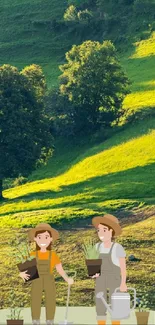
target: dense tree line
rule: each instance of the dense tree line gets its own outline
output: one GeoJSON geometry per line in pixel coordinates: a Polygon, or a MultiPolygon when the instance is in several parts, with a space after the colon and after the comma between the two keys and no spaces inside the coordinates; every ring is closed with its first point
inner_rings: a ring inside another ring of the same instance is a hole
{"type": "Polygon", "coordinates": [[[3,199],[2,190],[2,182],[4,178],[14,178],[21,174],[25,176],[29,175],[34,168],[38,165],[45,162],[51,154],[52,148],[52,137],[49,128],[49,121],[45,113],[45,107],[43,98],[44,98],[46,90],[46,85],[45,78],[40,67],[36,65],[32,65],[19,72],[17,68],[9,65],[4,65],[0,67],[0,199],[3,199]]]}

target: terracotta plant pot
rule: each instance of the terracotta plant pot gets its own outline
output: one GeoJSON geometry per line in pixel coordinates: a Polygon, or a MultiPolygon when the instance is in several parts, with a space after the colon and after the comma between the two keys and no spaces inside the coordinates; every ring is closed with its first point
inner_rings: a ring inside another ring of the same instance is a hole
{"type": "Polygon", "coordinates": [[[7,320],[7,325],[23,325],[24,321],[25,320],[21,320],[9,319],[11,320],[7,320]]]}
{"type": "Polygon", "coordinates": [[[29,276],[31,277],[27,280],[26,281],[26,282],[31,281],[37,278],[39,278],[39,276],[36,263],[36,259],[35,258],[30,261],[28,261],[28,260],[23,263],[17,264],[18,268],[20,272],[25,271],[27,270],[27,274],[31,275],[29,276]]]}
{"type": "Polygon", "coordinates": [[[136,312],[137,324],[138,325],[147,325],[148,324],[149,312],[145,311],[147,312],[136,312]]]}
{"type": "Polygon", "coordinates": [[[87,259],[86,262],[88,273],[89,276],[92,276],[96,274],[97,273],[101,274],[99,273],[101,273],[101,269],[102,259],[87,259]]]}

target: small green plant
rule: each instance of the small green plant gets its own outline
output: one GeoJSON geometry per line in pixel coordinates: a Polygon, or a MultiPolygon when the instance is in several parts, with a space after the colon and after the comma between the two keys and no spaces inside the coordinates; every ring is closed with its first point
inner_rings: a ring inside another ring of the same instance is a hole
{"type": "Polygon", "coordinates": [[[10,308],[10,314],[8,315],[7,316],[8,319],[16,320],[20,320],[18,319],[22,320],[24,318],[21,316],[20,315],[23,308],[20,308],[16,307],[14,308],[10,308]]]}
{"type": "Polygon", "coordinates": [[[84,253],[86,259],[97,259],[99,258],[99,254],[100,254],[95,245],[95,242],[92,240],[88,240],[90,241],[85,241],[83,245],[82,243],[83,254],[84,253]]]}
{"type": "Polygon", "coordinates": [[[19,307],[17,307],[15,306],[16,302],[16,296],[14,291],[12,290],[11,289],[9,300],[9,305],[11,306],[10,309],[10,313],[11,314],[7,315],[7,319],[16,320],[23,319],[22,315],[21,317],[20,314],[21,316],[21,311],[24,309],[22,308],[23,306],[20,300],[19,305],[19,307]]]}
{"type": "Polygon", "coordinates": [[[147,299],[148,298],[148,294],[147,293],[143,294],[140,298],[137,298],[137,304],[138,310],[139,312],[148,311],[149,309],[149,303],[147,299]]]}
{"type": "Polygon", "coordinates": [[[29,245],[28,242],[21,242],[17,240],[15,240],[11,242],[12,251],[8,253],[8,256],[11,258],[15,259],[17,264],[19,263],[23,263],[27,260],[31,261],[34,257],[30,255],[31,250],[29,245]]]}

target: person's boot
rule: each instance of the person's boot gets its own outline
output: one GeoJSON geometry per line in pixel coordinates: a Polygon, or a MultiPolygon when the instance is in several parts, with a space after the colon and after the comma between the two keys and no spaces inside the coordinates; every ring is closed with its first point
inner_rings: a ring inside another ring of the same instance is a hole
{"type": "Polygon", "coordinates": [[[35,325],[40,325],[40,320],[32,320],[32,324],[35,325]]]}
{"type": "Polygon", "coordinates": [[[112,323],[112,325],[120,325],[120,321],[116,320],[113,320],[112,323]]]}
{"type": "Polygon", "coordinates": [[[98,325],[106,325],[106,320],[98,320],[97,323],[98,321],[98,325]]]}
{"type": "Polygon", "coordinates": [[[46,320],[46,325],[54,325],[54,321],[52,320],[46,320]]]}

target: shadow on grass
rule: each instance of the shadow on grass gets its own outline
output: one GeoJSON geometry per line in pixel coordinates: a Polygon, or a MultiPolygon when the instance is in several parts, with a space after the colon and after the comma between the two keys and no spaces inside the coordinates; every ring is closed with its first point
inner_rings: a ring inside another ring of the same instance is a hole
{"type": "MultiPolygon", "coordinates": [[[[142,167],[138,167],[119,172],[92,178],[86,181],[75,184],[70,185],[61,187],[61,192],[46,191],[46,192],[33,193],[23,196],[18,199],[12,200],[15,202],[22,200],[29,202],[37,199],[41,200],[48,199],[55,199],[75,196],[73,200],[66,200],[66,202],[62,202],[55,204],[51,205],[51,204],[46,207],[40,208],[38,210],[59,209],[69,207],[73,207],[78,210],[82,209],[93,208],[98,215],[104,208],[104,202],[109,200],[122,200],[122,208],[123,206],[123,200],[131,200],[131,206],[134,207],[134,199],[135,201],[135,206],[146,203],[149,205],[155,204],[154,191],[154,180],[153,176],[155,172],[155,163],[150,163],[149,165],[142,167]],[[82,194],[84,195],[81,199],[77,196],[82,194]]],[[[22,211],[16,210],[16,211],[7,213],[11,215],[22,211]]],[[[124,202],[124,209],[129,205],[130,207],[130,203],[124,202]]],[[[24,212],[33,211],[32,209],[24,211],[24,212]]],[[[108,209],[105,204],[105,209],[108,210],[108,209]]],[[[70,217],[69,222],[73,219],[70,217]]],[[[117,209],[117,201],[116,203],[116,211],[117,209]]],[[[4,214],[1,215],[8,215],[5,212],[4,214]]],[[[64,216],[65,223],[67,221],[64,216]]],[[[111,205],[109,202],[109,208],[111,205]]],[[[37,211],[37,208],[33,209],[37,211]]],[[[78,215],[78,220],[80,217],[78,215]]],[[[119,204],[118,209],[119,211],[119,204]]]]}
{"type": "Polygon", "coordinates": [[[94,155],[96,155],[105,150],[108,150],[123,143],[127,142],[132,139],[140,137],[154,129],[154,125],[153,121],[149,120],[144,122],[140,121],[135,123],[133,129],[133,125],[129,125],[125,127],[118,127],[117,134],[113,134],[109,139],[101,140],[100,144],[95,145],[95,143],[93,143],[91,148],[91,143],[89,143],[89,138],[87,143],[76,143],[69,145],[65,140],[61,140],[56,146],[55,151],[53,156],[50,160],[47,166],[37,170],[32,175],[29,179],[29,182],[38,181],[44,179],[48,179],[60,176],[70,170],[70,168],[77,164],[83,160],[94,155]]]}
{"type": "MultiPolygon", "coordinates": [[[[118,199],[136,199],[135,194],[137,192],[137,198],[147,198],[153,197],[154,187],[154,183],[152,177],[155,172],[155,163],[153,162],[146,166],[133,168],[123,171],[101,176],[91,178],[85,181],[80,182],[66,186],[62,185],[61,188],[61,192],[56,192],[48,190],[49,191],[38,192],[25,195],[20,197],[20,199],[27,199],[31,201],[32,199],[36,198],[44,200],[44,199],[49,198],[53,199],[60,198],[67,196],[75,195],[83,193],[94,193],[94,197],[89,200],[89,198],[83,201],[89,202],[98,202],[98,197],[102,196],[103,200],[118,199]],[[123,186],[124,191],[121,190],[123,186]]],[[[60,204],[55,204],[57,208],[60,204]]],[[[15,199],[15,201],[19,199],[15,199]]]]}

